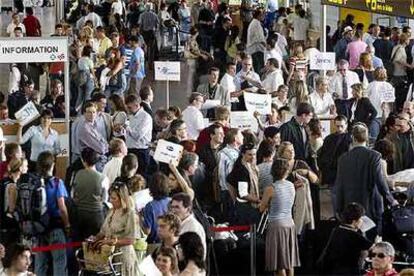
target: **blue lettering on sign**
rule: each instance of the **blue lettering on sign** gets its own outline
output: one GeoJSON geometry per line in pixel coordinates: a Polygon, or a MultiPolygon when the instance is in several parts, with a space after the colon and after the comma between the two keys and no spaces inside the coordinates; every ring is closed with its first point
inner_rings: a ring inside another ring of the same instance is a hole
{"type": "Polygon", "coordinates": [[[168,69],[170,68],[166,67],[162,67],[160,71],[165,75],[175,75],[179,72],[175,72],[168,69]]]}

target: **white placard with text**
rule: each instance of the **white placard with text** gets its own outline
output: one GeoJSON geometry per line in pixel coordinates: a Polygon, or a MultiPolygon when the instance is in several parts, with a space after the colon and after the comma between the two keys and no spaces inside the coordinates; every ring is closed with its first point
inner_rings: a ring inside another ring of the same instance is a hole
{"type": "Polygon", "coordinates": [[[39,38],[31,38],[25,37],[23,38],[14,38],[0,39],[0,63],[25,63],[29,61],[32,62],[64,62],[68,61],[67,52],[68,54],[68,41],[67,37],[39,38]]]}
{"type": "Polygon", "coordinates": [[[180,62],[160,61],[156,61],[154,62],[155,74],[155,80],[164,81],[180,81],[180,62]]]}
{"type": "Polygon", "coordinates": [[[252,112],[244,111],[232,111],[230,115],[230,124],[232,128],[238,128],[242,130],[249,129],[256,133],[258,130],[258,125],[257,121],[254,117],[252,112]]]}
{"type": "Polygon", "coordinates": [[[15,114],[16,121],[17,119],[23,127],[24,126],[28,124],[40,116],[40,115],[36,107],[33,102],[30,101],[25,105],[18,111],[15,114]]]}
{"type": "Polygon", "coordinates": [[[271,113],[271,104],[272,100],[270,94],[262,94],[250,93],[244,92],[244,97],[246,108],[248,111],[252,112],[256,111],[260,113],[262,115],[266,115],[271,113]]]}
{"type": "Polygon", "coordinates": [[[336,70],[335,53],[331,52],[315,52],[311,54],[310,59],[310,69],[313,70],[336,70]]]}
{"type": "Polygon", "coordinates": [[[182,154],[183,150],[183,146],[180,145],[175,143],[169,142],[165,140],[162,139],[158,141],[156,149],[154,154],[154,158],[155,160],[160,162],[169,163],[172,161],[176,164],[179,160],[182,154]]]}

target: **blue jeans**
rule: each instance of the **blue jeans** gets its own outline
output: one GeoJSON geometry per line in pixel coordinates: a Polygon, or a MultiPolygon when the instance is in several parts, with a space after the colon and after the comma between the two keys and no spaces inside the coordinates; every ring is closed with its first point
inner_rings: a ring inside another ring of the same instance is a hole
{"type": "MultiPolygon", "coordinates": [[[[53,261],[53,275],[68,275],[67,270],[67,264],[66,249],[56,250],[50,251],[53,261]]],[[[52,230],[48,233],[44,235],[39,238],[39,246],[45,246],[54,244],[65,243],[66,239],[63,229],[57,228],[52,230]]],[[[48,269],[48,256],[49,252],[39,252],[35,254],[35,274],[39,276],[47,275],[48,269]]]]}
{"type": "Polygon", "coordinates": [[[369,126],[369,136],[374,142],[377,138],[377,137],[379,134],[381,126],[381,119],[379,118],[374,118],[369,126]]]}

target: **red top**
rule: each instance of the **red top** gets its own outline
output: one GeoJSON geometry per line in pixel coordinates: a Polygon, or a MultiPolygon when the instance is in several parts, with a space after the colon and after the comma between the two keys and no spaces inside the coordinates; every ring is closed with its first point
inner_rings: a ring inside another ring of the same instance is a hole
{"type": "MultiPolygon", "coordinates": [[[[383,274],[381,275],[383,276],[398,276],[398,272],[393,268],[388,270],[383,274]]],[[[371,270],[369,271],[364,275],[367,276],[376,276],[374,270],[371,270]]]]}
{"type": "Polygon", "coordinates": [[[0,162],[0,180],[7,176],[8,162],[6,161],[2,162],[0,162]]]}
{"type": "MultiPolygon", "coordinates": [[[[209,143],[210,141],[210,136],[208,132],[208,127],[206,128],[204,128],[199,134],[197,141],[197,148],[196,146],[197,151],[201,149],[204,145],[209,143]]],[[[229,129],[228,127],[222,126],[223,128],[224,134],[226,134],[229,129]]]]}
{"type": "Polygon", "coordinates": [[[28,15],[25,19],[24,17],[23,23],[26,29],[26,34],[28,37],[32,37],[41,36],[41,26],[39,21],[36,17],[32,15],[28,15]]]}

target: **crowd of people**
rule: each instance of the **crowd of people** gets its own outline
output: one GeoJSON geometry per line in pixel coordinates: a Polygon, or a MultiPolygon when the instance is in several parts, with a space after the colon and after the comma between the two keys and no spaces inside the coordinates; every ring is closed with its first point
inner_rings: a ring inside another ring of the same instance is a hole
{"type": "MultiPolygon", "coordinates": [[[[213,272],[209,263],[214,236],[211,232],[212,222],[234,225],[252,225],[267,217],[265,239],[265,271],[279,275],[294,275],[295,267],[307,267],[300,272],[351,275],[398,275],[392,262],[402,256],[414,256],[413,232],[403,236],[387,236],[388,222],[383,216],[401,203],[394,198],[395,191],[407,192],[408,204],[413,196],[414,142],[414,46],[410,27],[396,28],[355,23],[352,14],[340,23],[332,36],[327,28],[327,51],[336,52],[337,69],[326,73],[310,70],[309,62],[320,41],[310,13],[299,4],[292,9],[279,6],[272,0],[263,7],[249,0],[243,0],[239,8],[241,25],[235,23],[233,11],[227,4],[206,0],[189,3],[185,0],[167,2],[108,0],[104,1],[81,1],[72,7],[68,21],[56,24],[53,36],[67,36],[70,44],[70,64],[69,91],[64,91],[64,64],[11,64],[8,89],[1,99],[0,118],[7,123],[14,122],[16,111],[33,101],[41,117],[27,126],[18,121],[16,142],[0,141],[4,154],[0,167],[0,212],[2,275],[15,275],[33,269],[36,275],[69,275],[83,268],[74,262],[74,252],[63,249],[35,253],[32,267],[31,248],[84,240],[93,252],[110,245],[122,253],[118,257],[121,275],[140,275],[139,264],[149,254],[163,275],[205,275],[213,272]],[[159,93],[151,88],[153,65],[173,39],[177,31],[178,44],[184,45],[183,59],[190,74],[187,90],[191,90],[187,105],[153,109],[153,100],[159,93]],[[323,238],[324,246],[311,268],[306,254],[308,239],[323,223],[319,196],[321,187],[327,187],[331,194],[332,210],[340,223],[323,238]],[[233,111],[248,111],[244,96],[246,92],[271,95],[270,114],[251,112],[252,122],[259,127],[237,128],[229,121],[233,111]],[[55,176],[56,156],[66,152],[52,123],[54,118],[64,118],[67,111],[72,118],[70,132],[70,164],[64,180],[55,176]],[[154,160],[154,152],[160,139],[183,147],[179,159],[165,163],[154,160]],[[70,109],[65,111],[65,93],[70,93],[70,109]],[[44,88],[39,77],[47,73],[47,84],[44,88]],[[219,105],[206,107],[208,100],[215,100],[219,105]],[[368,218],[374,224],[368,230],[364,227],[368,218]],[[368,259],[371,267],[367,272],[362,264],[368,259]]],[[[7,27],[7,34],[13,38],[42,36],[42,27],[29,6],[22,21],[18,10],[7,27]]],[[[407,269],[401,275],[414,275],[414,270],[407,269]]]]}

